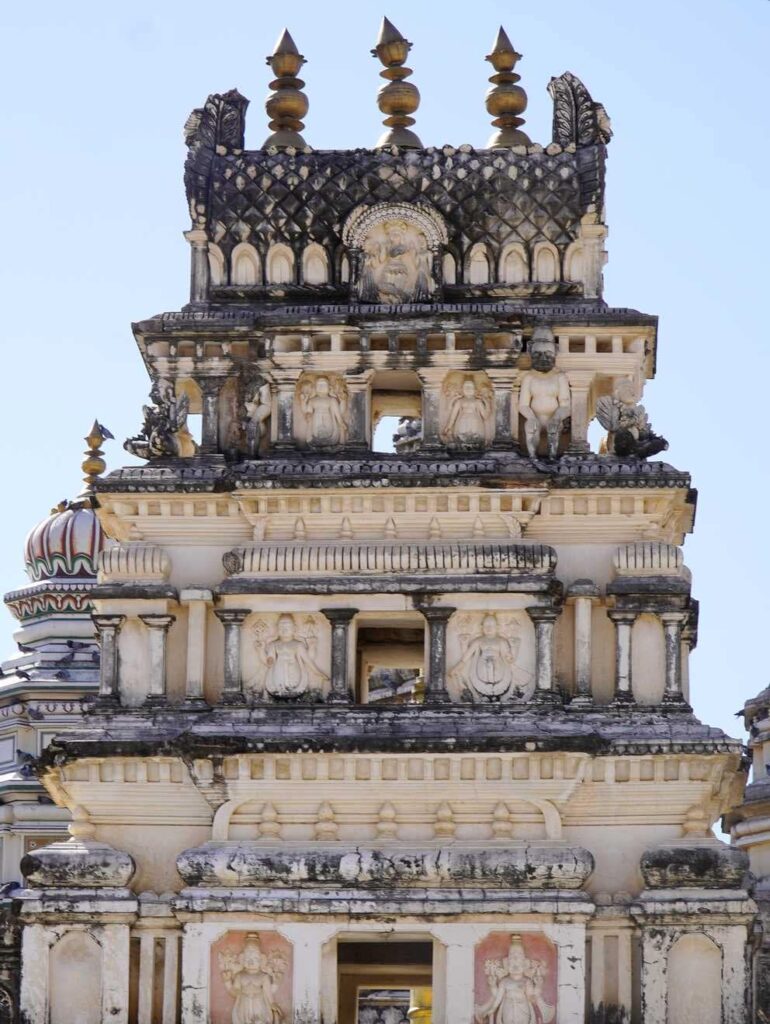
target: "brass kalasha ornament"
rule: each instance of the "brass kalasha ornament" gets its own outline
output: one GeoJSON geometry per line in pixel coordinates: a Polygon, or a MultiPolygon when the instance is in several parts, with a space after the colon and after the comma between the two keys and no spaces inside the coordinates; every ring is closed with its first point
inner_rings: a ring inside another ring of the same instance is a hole
{"type": "Polygon", "coordinates": [[[412,46],[385,16],[381,25],[377,44],[371,53],[381,61],[385,68],[379,75],[388,81],[378,92],[377,100],[380,111],[387,115],[383,122],[388,130],[382,134],[375,147],[377,149],[393,146],[418,149],[423,148],[420,139],[410,128],[416,121],[411,115],[418,109],[421,94],[415,85],[404,80],[412,74],[412,70],[403,65],[412,46]]]}
{"type": "Polygon", "coordinates": [[[274,147],[283,148],[292,147],[303,149],[307,146],[300,132],[304,127],[303,119],[309,108],[308,99],[302,91],[305,83],[296,76],[305,62],[288,30],[284,29],[272,53],[266,60],[276,77],[268,86],[273,92],[267,96],[265,105],[272,134],[265,140],[263,148],[274,147]]]}
{"type": "Polygon", "coordinates": [[[84,452],[85,458],[81,465],[84,476],[84,488],[80,498],[93,494],[95,481],[106,470],[106,463],[103,457],[104,453],[100,448],[106,440],[113,439],[112,433],[95,419],[89,434],[84,438],[89,448],[84,452]]]}
{"type": "Polygon", "coordinates": [[[517,84],[521,76],[514,72],[514,67],[522,55],[516,52],[502,25],[495,40],[492,52],[484,58],[491,63],[496,73],[488,79],[492,84],[485,97],[486,110],[494,117],[493,125],[499,129],[489,139],[487,148],[506,148],[531,145],[531,139],[519,129],[525,120],[520,116],[527,108],[527,96],[525,90],[517,84]]]}

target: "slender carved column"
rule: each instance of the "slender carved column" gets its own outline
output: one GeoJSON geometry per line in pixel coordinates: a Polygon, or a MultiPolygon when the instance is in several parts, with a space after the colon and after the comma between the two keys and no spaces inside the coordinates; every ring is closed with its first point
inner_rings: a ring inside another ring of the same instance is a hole
{"type": "Polygon", "coordinates": [[[239,703],[243,701],[243,695],[241,665],[241,625],[250,612],[246,609],[218,609],[214,612],[223,624],[225,633],[224,644],[224,682],[221,698],[221,703],[239,703]]]}
{"type": "Polygon", "coordinates": [[[198,381],[202,395],[202,413],[201,444],[200,449],[202,454],[214,454],[218,452],[219,444],[219,398],[222,382],[221,378],[202,378],[198,381]]]}
{"type": "Polygon", "coordinates": [[[633,625],[637,617],[637,612],[625,610],[613,610],[608,612],[608,616],[615,625],[616,633],[615,684],[614,703],[634,703],[634,698],[632,688],[632,633],[633,625]]]}
{"type": "Polygon", "coordinates": [[[344,376],[348,388],[349,398],[348,418],[349,422],[346,447],[369,449],[372,441],[371,416],[371,398],[370,383],[374,371],[365,371],[358,374],[351,374],[344,376]]]}
{"type": "Polygon", "coordinates": [[[569,377],[571,400],[571,421],[570,440],[568,451],[574,454],[584,454],[590,451],[588,440],[589,411],[589,392],[593,374],[584,372],[570,372],[569,377]]]}
{"type": "Polygon", "coordinates": [[[185,700],[187,704],[204,704],[203,693],[206,663],[206,628],[207,610],[214,600],[211,591],[205,589],[192,588],[180,591],[180,600],[188,609],[188,619],[186,677],[185,700]]]}
{"type": "Polygon", "coordinates": [[[447,623],[456,609],[452,607],[440,606],[421,606],[419,609],[428,623],[428,669],[425,690],[425,703],[444,703],[450,700],[446,687],[446,635],[447,623]]]}
{"type": "Polygon", "coordinates": [[[428,369],[417,371],[422,385],[422,438],[420,444],[420,450],[436,450],[445,448],[440,436],[440,396],[441,386],[447,370],[428,369]]]}
{"type": "Polygon", "coordinates": [[[593,703],[591,687],[592,635],[592,607],[599,598],[599,589],[591,580],[579,579],[568,590],[567,601],[574,606],[574,669],[575,689],[572,704],[584,704],[589,705],[593,703]]]}
{"type": "Polygon", "coordinates": [[[492,383],[494,395],[495,432],[493,443],[493,448],[511,450],[514,446],[514,442],[511,411],[512,405],[513,382],[517,374],[516,370],[503,370],[487,369],[487,373],[492,383]]]}
{"type": "Polygon", "coordinates": [[[99,634],[100,656],[100,678],[99,691],[97,703],[102,704],[119,704],[119,667],[118,636],[120,629],[125,621],[125,615],[113,614],[94,614],[92,617],[99,634]]]}
{"type": "Polygon", "coordinates": [[[166,657],[168,629],[175,620],[175,616],[167,614],[147,614],[138,616],[148,629],[149,669],[149,681],[147,703],[161,703],[166,701],[166,657]]]}
{"type": "Polygon", "coordinates": [[[297,378],[297,373],[278,370],[272,370],[271,377],[276,389],[275,405],[274,406],[275,414],[271,419],[271,440],[275,449],[294,449],[296,445],[294,437],[294,407],[297,378]]]}
{"type": "Polygon", "coordinates": [[[183,234],[191,246],[191,264],[190,303],[202,303],[208,300],[210,276],[208,253],[208,239],[205,230],[200,228],[187,231],[183,234]]]}
{"type": "Polygon", "coordinates": [[[554,688],[554,629],[555,623],[560,613],[560,609],[546,606],[530,606],[526,610],[534,625],[536,644],[536,662],[535,666],[536,682],[536,688],[532,698],[534,702],[555,703],[559,702],[559,697],[554,688]]]}
{"type": "Polygon", "coordinates": [[[349,628],[351,622],[359,609],[345,608],[320,609],[332,626],[331,655],[331,691],[328,698],[328,704],[347,704],[352,702],[353,698],[350,688],[348,678],[349,646],[349,628]]]}
{"type": "Polygon", "coordinates": [[[663,702],[667,704],[681,704],[686,702],[682,690],[682,667],[681,650],[682,642],[681,637],[684,624],[688,614],[682,612],[666,612],[659,615],[663,625],[665,646],[665,685],[663,702]]]}

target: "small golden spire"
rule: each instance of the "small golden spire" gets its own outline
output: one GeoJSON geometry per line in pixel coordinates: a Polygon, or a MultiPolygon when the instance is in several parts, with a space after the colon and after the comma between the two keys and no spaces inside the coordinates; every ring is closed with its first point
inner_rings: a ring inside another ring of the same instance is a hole
{"type": "Polygon", "coordinates": [[[377,44],[371,53],[380,60],[385,69],[379,75],[388,82],[378,92],[377,100],[380,111],[387,115],[383,123],[388,129],[379,139],[375,148],[393,146],[422,149],[422,142],[410,128],[416,121],[411,115],[417,110],[421,97],[416,86],[404,80],[412,74],[412,70],[403,66],[412,45],[387,18],[383,17],[377,44]]]}
{"type": "Polygon", "coordinates": [[[274,146],[284,148],[289,146],[301,149],[307,146],[300,132],[304,127],[303,119],[309,108],[308,99],[301,90],[305,83],[296,76],[305,62],[305,58],[299,52],[288,30],[284,29],[271,56],[265,58],[276,77],[268,86],[273,91],[268,96],[265,104],[272,133],[265,141],[263,148],[274,146]]]}
{"type": "Polygon", "coordinates": [[[518,128],[525,122],[520,116],[527,108],[527,95],[523,88],[516,84],[521,76],[512,71],[522,55],[516,52],[503,27],[501,25],[491,53],[484,58],[491,63],[496,73],[488,79],[492,84],[485,96],[486,110],[494,116],[493,125],[499,129],[489,139],[487,148],[506,148],[531,145],[531,139],[518,128]]]}
{"type": "Polygon", "coordinates": [[[84,453],[85,457],[81,467],[85,474],[84,481],[85,488],[79,497],[83,497],[94,493],[94,483],[106,468],[106,464],[101,446],[107,439],[113,439],[112,433],[95,419],[89,433],[85,438],[88,448],[84,453]]]}

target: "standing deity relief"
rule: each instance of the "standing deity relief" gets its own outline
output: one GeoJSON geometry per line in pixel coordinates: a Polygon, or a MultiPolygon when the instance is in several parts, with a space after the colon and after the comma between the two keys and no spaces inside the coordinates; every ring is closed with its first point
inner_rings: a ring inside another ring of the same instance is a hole
{"type": "Polygon", "coordinates": [[[534,330],[529,347],[532,368],[522,375],[519,405],[519,411],[524,419],[524,431],[528,454],[533,459],[537,458],[541,439],[545,436],[548,458],[555,459],[558,454],[560,437],[569,419],[571,412],[571,398],[569,382],[566,373],[556,368],[556,344],[551,328],[539,327],[534,330]]]}
{"type": "Polygon", "coordinates": [[[283,700],[320,698],[323,687],[329,683],[329,677],[319,666],[320,660],[318,650],[321,640],[321,625],[316,615],[299,616],[282,614],[261,616],[251,624],[252,645],[245,652],[244,676],[246,692],[254,699],[267,698],[283,700]]]}
{"type": "Polygon", "coordinates": [[[557,1007],[556,976],[557,972],[556,951],[549,941],[539,934],[510,935],[499,934],[491,936],[477,947],[475,969],[476,995],[475,1024],[550,1024],[555,1020],[557,1007]]]}
{"type": "Polygon", "coordinates": [[[442,247],[447,241],[446,229],[440,214],[427,206],[402,203],[381,203],[368,207],[362,206],[352,212],[343,230],[343,239],[348,247],[353,270],[352,279],[353,290],[359,300],[365,302],[392,304],[430,301],[436,293],[439,283],[442,247]]]}
{"type": "Polygon", "coordinates": [[[531,697],[535,687],[534,662],[534,645],[529,640],[529,633],[522,613],[463,613],[451,621],[449,633],[449,654],[448,689],[453,700],[480,702],[524,702],[531,697]]]}
{"type": "Polygon", "coordinates": [[[271,414],[271,392],[270,385],[263,377],[257,377],[246,389],[245,401],[244,430],[246,438],[248,456],[253,459],[258,455],[261,447],[267,436],[268,427],[271,414]]]}
{"type": "Polygon", "coordinates": [[[440,431],[443,442],[451,446],[475,448],[485,447],[491,443],[494,433],[494,398],[491,384],[485,373],[466,374],[454,371],[447,375],[442,387],[440,411],[440,431]]]}
{"type": "Polygon", "coordinates": [[[297,386],[294,415],[295,436],[298,441],[311,447],[325,448],[344,444],[348,436],[348,419],[349,399],[347,386],[342,378],[336,375],[306,374],[300,378],[297,386]]]}
{"type": "Polygon", "coordinates": [[[275,933],[250,932],[246,934],[231,931],[212,948],[212,982],[210,994],[210,1018],[214,1024],[276,1024],[290,1021],[291,949],[288,942],[275,933]]]}

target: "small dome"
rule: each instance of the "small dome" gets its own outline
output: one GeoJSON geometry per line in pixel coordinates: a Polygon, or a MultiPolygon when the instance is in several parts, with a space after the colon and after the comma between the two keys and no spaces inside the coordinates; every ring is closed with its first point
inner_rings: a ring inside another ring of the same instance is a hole
{"type": "Polygon", "coordinates": [[[33,582],[54,578],[92,578],[96,577],[98,556],[104,545],[104,534],[95,512],[89,507],[64,505],[56,509],[49,517],[32,529],[25,542],[25,567],[28,575],[33,582]]]}

